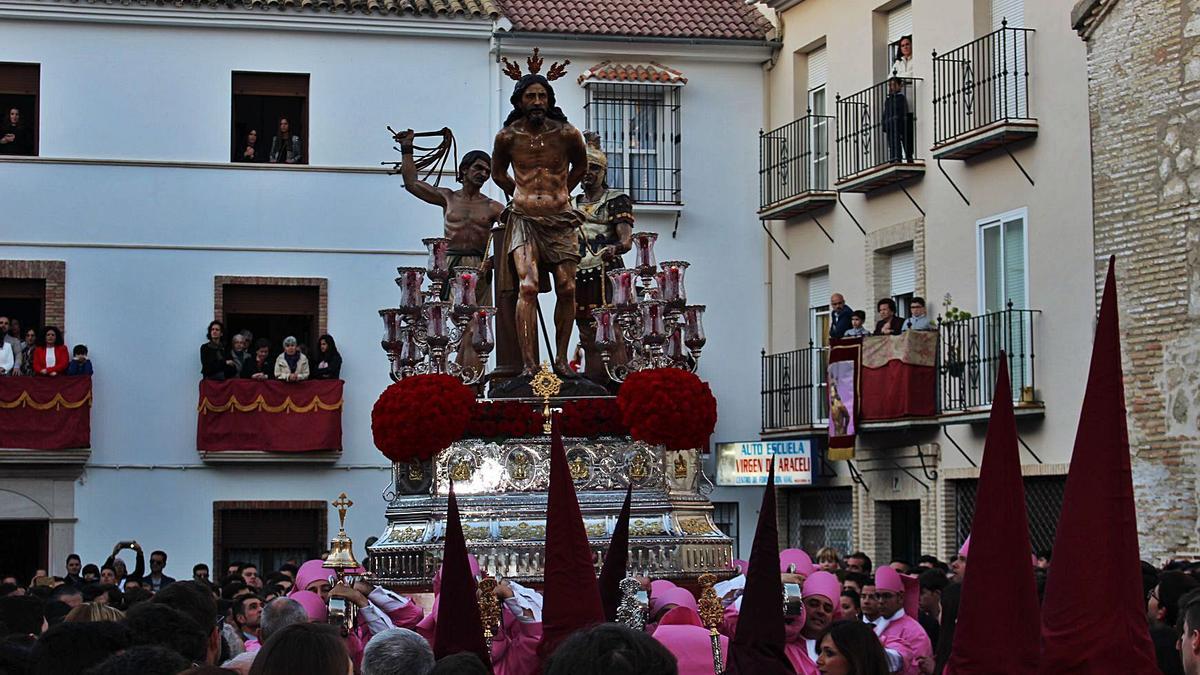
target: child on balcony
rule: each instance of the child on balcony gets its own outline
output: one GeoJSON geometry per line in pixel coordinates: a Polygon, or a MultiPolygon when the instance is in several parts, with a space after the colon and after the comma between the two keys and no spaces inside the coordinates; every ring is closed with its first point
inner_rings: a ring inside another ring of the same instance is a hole
{"type": "Polygon", "coordinates": [[[872,334],[862,326],[866,318],[865,311],[861,310],[855,310],[851,316],[851,328],[844,333],[844,338],[864,337],[872,334]]]}
{"type": "Polygon", "coordinates": [[[81,344],[74,346],[73,353],[73,357],[67,368],[66,376],[89,376],[93,375],[93,366],[88,357],[88,349],[86,345],[81,344]]]}

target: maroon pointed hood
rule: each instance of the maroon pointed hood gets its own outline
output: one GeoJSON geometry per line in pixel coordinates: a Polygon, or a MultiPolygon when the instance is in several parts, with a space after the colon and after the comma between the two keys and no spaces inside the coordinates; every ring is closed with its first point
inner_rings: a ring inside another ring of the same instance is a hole
{"type": "Polygon", "coordinates": [[[780,564],[774,483],[774,457],[771,458],[768,481],[763,496],[752,547],[736,632],[730,644],[726,673],[733,675],[793,675],[795,671],[785,653],[785,636],[783,606],[783,590],[779,569],[780,564]]]}
{"type": "Polygon", "coordinates": [[[433,647],[435,655],[438,659],[455,653],[467,651],[476,653],[490,670],[491,663],[490,650],[486,643],[476,595],[477,583],[472,573],[455,493],[451,482],[448,500],[448,507],[440,589],[438,619],[436,624],[433,647]]]}
{"type": "MultiPolygon", "coordinates": [[[[1136,514],[1133,494],[1120,347],[1119,325],[1114,266],[1116,258],[1110,258],[1095,336],[1089,374],[1055,541],[1054,562],[1048,577],[1041,614],[1042,674],[1093,673],[1153,674],[1159,672],[1145,617],[1146,605],[1142,592],[1136,514]]],[[[973,540],[971,565],[978,544],[973,540]]]]}
{"type": "Polygon", "coordinates": [[[543,634],[537,650],[541,660],[549,657],[561,642],[573,632],[605,621],[605,614],[597,582],[591,550],[566,458],[560,430],[559,416],[555,413],[553,421],[545,552],[543,622],[543,634]]]}
{"type": "Polygon", "coordinates": [[[945,672],[1005,675],[1036,675],[1039,656],[1038,597],[1029,553],[1031,548],[1010,381],[1005,353],[1001,352],[977,493],[976,506],[971,529],[972,541],[967,573],[963,585],[952,652],[945,672]]]}
{"type": "Polygon", "coordinates": [[[626,575],[629,553],[628,540],[632,490],[632,483],[629,484],[626,496],[612,535],[599,578],[599,588],[607,622],[616,621],[617,611],[621,598],[619,583],[626,575]]]}

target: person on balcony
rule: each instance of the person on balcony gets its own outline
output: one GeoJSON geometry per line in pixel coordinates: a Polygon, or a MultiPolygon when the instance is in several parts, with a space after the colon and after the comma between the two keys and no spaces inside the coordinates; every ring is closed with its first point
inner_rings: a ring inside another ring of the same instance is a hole
{"type": "MultiPolygon", "coordinates": [[[[8,317],[0,316],[0,341],[8,346],[11,352],[12,362],[6,366],[4,362],[4,357],[0,353],[0,375],[19,375],[23,369],[24,345],[20,339],[19,324],[15,319],[12,323],[19,327],[16,333],[10,334],[10,321],[8,317]]],[[[0,345],[1,352],[4,346],[0,345]]]]}
{"type": "Polygon", "coordinates": [[[36,340],[37,330],[31,327],[25,331],[25,340],[22,344],[21,353],[20,375],[27,376],[34,376],[33,361],[33,353],[36,348],[36,340]]]}
{"type": "Polygon", "coordinates": [[[255,351],[254,356],[244,363],[240,376],[244,378],[262,381],[272,379],[274,375],[274,366],[269,357],[270,348],[269,343],[265,338],[260,338],[254,343],[255,351]]]}
{"type": "Polygon", "coordinates": [[[877,310],[880,318],[875,327],[873,335],[897,335],[902,331],[903,323],[901,319],[896,315],[896,305],[893,299],[889,298],[882,298],[877,304],[877,310]]]}
{"type": "Polygon", "coordinates": [[[298,164],[303,163],[302,146],[300,136],[291,134],[290,127],[290,121],[285,117],[280,119],[277,134],[273,136],[269,158],[270,163],[277,163],[298,164]]]}
{"type": "Polygon", "coordinates": [[[236,372],[234,368],[234,362],[229,355],[223,342],[224,324],[220,321],[213,320],[207,328],[208,340],[200,349],[200,357],[202,368],[202,378],[221,381],[233,377],[236,372]]]}
{"type": "Polygon", "coordinates": [[[852,308],[847,305],[842,294],[838,293],[831,294],[830,305],[830,337],[835,339],[844,337],[846,332],[851,328],[851,317],[853,313],[852,308]]]}
{"type": "Polygon", "coordinates": [[[924,331],[936,330],[927,314],[925,302],[922,297],[917,296],[912,299],[910,303],[910,308],[911,316],[904,321],[902,328],[902,332],[911,330],[924,331]]]}
{"type": "Polygon", "coordinates": [[[851,316],[851,327],[845,333],[843,337],[850,338],[871,336],[871,332],[864,327],[866,316],[864,311],[860,310],[855,310],[851,316]]]}
{"type": "Polygon", "coordinates": [[[247,134],[245,142],[242,145],[240,153],[236,154],[234,160],[237,162],[244,162],[251,163],[260,162],[261,160],[257,145],[258,138],[258,134],[257,130],[251,129],[247,134]]]}
{"type": "Polygon", "coordinates": [[[294,382],[306,380],[310,375],[309,361],[305,355],[300,352],[297,340],[292,336],[288,336],[283,342],[284,352],[277,357],[275,364],[275,378],[279,380],[294,382]]]}
{"type": "Polygon", "coordinates": [[[311,379],[339,379],[342,362],[342,358],[331,335],[325,334],[318,339],[318,351],[314,358],[317,364],[311,379]]]}
{"type": "Polygon", "coordinates": [[[13,350],[13,345],[7,341],[0,340],[0,376],[9,375],[13,375],[19,373],[19,366],[16,362],[16,357],[13,350]]]}
{"type": "Polygon", "coordinates": [[[905,35],[900,38],[898,42],[896,56],[893,63],[892,70],[892,75],[902,78],[910,79],[916,77],[914,65],[912,35],[905,35]]]}
{"type": "Polygon", "coordinates": [[[241,374],[244,369],[247,362],[252,360],[252,356],[248,348],[250,344],[243,331],[233,335],[232,342],[231,359],[234,365],[234,373],[233,377],[245,377],[241,374]]]}
{"type": "Polygon", "coordinates": [[[894,76],[887,81],[887,93],[883,103],[882,126],[887,138],[888,161],[892,163],[911,162],[913,157],[912,116],[909,110],[910,103],[905,92],[905,80],[894,76]]]}
{"type": "Polygon", "coordinates": [[[86,345],[80,344],[74,347],[72,354],[72,358],[66,370],[66,375],[71,376],[89,376],[94,375],[93,366],[88,357],[88,349],[86,345]]]}
{"type": "Polygon", "coordinates": [[[0,154],[7,155],[34,155],[33,131],[29,126],[23,123],[19,109],[14,106],[8,109],[2,124],[0,124],[0,154]]]}
{"type": "Polygon", "coordinates": [[[64,374],[68,367],[70,359],[67,349],[61,342],[61,334],[59,330],[51,325],[43,329],[42,337],[33,353],[33,367],[36,375],[54,377],[64,374]]]}

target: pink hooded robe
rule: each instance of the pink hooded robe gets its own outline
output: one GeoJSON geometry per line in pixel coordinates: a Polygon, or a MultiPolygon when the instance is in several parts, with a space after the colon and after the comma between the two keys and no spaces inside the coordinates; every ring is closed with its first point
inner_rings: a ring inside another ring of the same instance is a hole
{"type": "Polygon", "coordinates": [[[902,675],[920,675],[919,661],[920,657],[931,657],[933,652],[931,643],[927,634],[916,619],[919,592],[916,579],[906,575],[901,575],[890,567],[885,566],[877,568],[875,577],[876,589],[903,594],[905,600],[901,615],[895,618],[881,617],[876,624],[876,632],[885,649],[893,650],[899,654],[904,664],[902,675]]]}
{"type": "MultiPolygon", "coordinates": [[[[652,636],[667,648],[677,658],[679,675],[710,675],[714,674],[711,635],[709,630],[704,628],[700,617],[696,611],[688,606],[681,604],[665,613],[652,636]]],[[[724,636],[719,636],[723,671],[729,652],[729,639],[724,636]]]]}

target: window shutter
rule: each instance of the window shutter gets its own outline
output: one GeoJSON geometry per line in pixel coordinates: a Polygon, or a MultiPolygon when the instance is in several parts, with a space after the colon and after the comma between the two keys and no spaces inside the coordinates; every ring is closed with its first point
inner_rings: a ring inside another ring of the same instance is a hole
{"type": "Polygon", "coordinates": [[[319,312],[319,288],[315,286],[294,286],[227,284],[223,290],[223,309],[226,315],[233,314],[305,315],[316,316],[319,312]]]}
{"type": "Polygon", "coordinates": [[[1004,290],[1005,296],[1002,300],[1003,307],[1007,307],[1007,302],[1012,301],[1014,309],[1025,309],[1025,267],[1024,224],[1021,218],[1004,221],[1003,243],[1004,253],[1004,290]]]}
{"type": "Polygon", "coordinates": [[[1007,19],[1007,26],[1010,27],[1020,28],[1024,27],[1024,0],[992,0],[992,30],[999,30],[1003,20],[1007,19]]]}
{"type": "Polygon", "coordinates": [[[913,248],[906,248],[892,252],[889,256],[890,278],[890,294],[892,297],[915,292],[915,262],[913,248]]]}
{"type": "Polygon", "coordinates": [[[256,95],[302,97],[307,98],[309,89],[309,74],[263,73],[233,72],[232,90],[234,95],[256,95]]]}
{"type": "Polygon", "coordinates": [[[888,12],[887,16],[888,44],[895,44],[901,37],[912,34],[913,30],[911,7],[911,3],[905,3],[896,7],[888,12]]]}
{"type": "Polygon", "coordinates": [[[829,276],[827,271],[813,273],[808,275],[808,304],[809,308],[820,307],[827,306],[831,295],[829,276]]]}
{"type": "MultiPolygon", "coordinates": [[[[0,93],[27,95],[37,95],[39,91],[40,64],[28,64],[8,63],[0,65],[0,93]]],[[[7,109],[3,112],[7,115],[7,109]]]]}
{"type": "Polygon", "coordinates": [[[827,50],[825,46],[821,46],[808,53],[807,58],[807,88],[811,90],[826,84],[828,76],[828,67],[827,50]]]}

